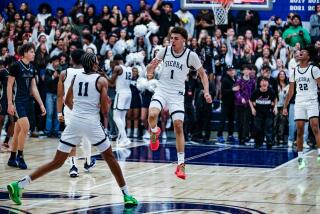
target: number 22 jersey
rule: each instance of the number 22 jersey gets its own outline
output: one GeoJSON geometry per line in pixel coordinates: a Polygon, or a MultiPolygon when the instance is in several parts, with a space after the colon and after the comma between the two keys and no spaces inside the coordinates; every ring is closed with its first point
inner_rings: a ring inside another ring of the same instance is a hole
{"type": "Polygon", "coordinates": [[[317,92],[318,92],[317,82],[316,79],[320,78],[320,72],[319,68],[313,65],[309,65],[305,68],[301,68],[299,64],[293,71],[290,75],[290,82],[295,82],[296,92],[296,98],[295,102],[298,103],[302,102],[306,102],[310,100],[317,100],[318,96],[317,92]]]}

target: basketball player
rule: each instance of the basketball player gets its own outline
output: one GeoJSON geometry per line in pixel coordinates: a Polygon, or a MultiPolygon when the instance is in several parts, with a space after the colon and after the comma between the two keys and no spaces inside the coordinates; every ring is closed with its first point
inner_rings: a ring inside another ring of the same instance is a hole
{"type": "MultiPolygon", "coordinates": [[[[77,49],[71,53],[71,59],[73,66],[72,68],[67,68],[66,70],[62,71],[59,78],[57,96],[58,97],[57,102],[57,106],[58,118],[60,122],[65,122],[66,126],[70,124],[71,111],[66,105],[63,109],[63,104],[68,90],[71,84],[73,77],[78,74],[85,72],[81,64],[81,57],[85,52],[81,49],[77,49]],[[62,109],[64,110],[62,114],[62,109]]],[[[91,163],[91,146],[87,140],[83,138],[83,144],[84,142],[83,148],[86,158],[84,166],[85,170],[89,171],[95,164],[95,159],[92,159],[91,163]]],[[[69,162],[71,167],[69,171],[70,177],[78,177],[78,169],[76,163],[76,148],[72,148],[69,158],[69,162]]]]}
{"type": "Polygon", "coordinates": [[[288,115],[288,111],[287,108],[290,100],[294,93],[294,86],[296,89],[295,107],[294,112],[297,129],[297,139],[298,161],[298,167],[301,171],[306,165],[306,162],[303,156],[303,142],[304,126],[306,121],[309,121],[317,143],[318,151],[317,162],[320,163],[320,146],[319,119],[319,107],[318,96],[317,92],[320,85],[320,72],[319,68],[311,64],[311,58],[314,52],[313,47],[306,47],[301,50],[298,58],[300,63],[293,71],[290,75],[290,80],[289,91],[284,104],[283,113],[284,115],[288,115]]]}
{"type": "MultiPolygon", "coordinates": [[[[12,58],[7,57],[5,60],[0,60],[0,134],[5,121],[5,116],[8,115],[7,108],[8,104],[7,103],[7,82],[9,74],[9,70],[8,72],[7,67],[9,65],[12,58]]],[[[14,127],[14,121],[12,116],[9,116],[8,120],[9,124],[9,126],[7,130],[7,135],[1,147],[2,152],[3,151],[10,151],[9,140],[11,136],[12,138],[14,127]]]]}
{"type": "Polygon", "coordinates": [[[16,182],[13,182],[7,186],[11,200],[20,206],[22,189],[36,179],[48,173],[61,167],[67,158],[72,148],[78,144],[83,137],[87,138],[101,153],[102,156],[108,165],[116,179],[119,186],[123,192],[125,205],[137,205],[137,200],[129,194],[121,169],[117,161],[113,155],[110,143],[100,123],[100,109],[102,113],[108,113],[108,100],[107,93],[108,83],[106,79],[102,77],[97,72],[98,68],[98,63],[96,55],[92,53],[85,53],[81,59],[84,69],[84,73],[77,74],[73,79],[70,87],[68,90],[65,103],[72,111],[69,124],[62,134],[56,154],[52,161],[38,168],[31,174],[16,182]]]}
{"type": "Polygon", "coordinates": [[[12,167],[18,167],[21,169],[27,169],[27,166],[24,160],[23,155],[23,151],[25,142],[30,128],[29,121],[27,116],[28,110],[28,102],[30,98],[31,93],[40,106],[41,111],[43,117],[46,113],[46,110],[44,106],[38,91],[35,78],[35,69],[31,63],[34,59],[35,55],[35,49],[33,43],[27,43],[20,46],[19,53],[22,59],[12,64],[9,69],[9,74],[7,86],[8,113],[16,118],[17,120],[15,124],[11,155],[8,161],[8,165],[12,167]],[[16,89],[14,103],[12,94],[14,82],[16,89]],[[18,154],[16,153],[18,149],[18,154]]]}
{"type": "Polygon", "coordinates": [[[152,98],[149,108],[149,114],[148,121],[151,129],[150,140],[150,146],[151,150],[156,151],[159,147],[159,136],[161,132],[160,128],[157,126],[158,116],[163,107],[167,106],[173,121],[176,138],[176,144],[178,160],[178,164],[175,173],[178,178],[186,179],[184,159],[185,158],[184,147],[185,141],[183,131],[184,109],[184,99],[185,81],[191,67],[196,69],[203,85],[205,98],[207,103],[211,103],[212,99],[209,93],[208,80],[207,76],[199,58],[196,53],[185,47],[188,36],[187,31],[181,27],[174,27],[171,31],[170,39],[171,45],[160,50],[156,56],[147,67],[148,74],[154,72],[159,63],[163,62],[162,71],[161,69],[159,83],[152,98]]]}
{"type": "Polygon", "coordinates": [[[113,108],[114,113],[113,118],[117,126],[119,132],[117,140],[117,145],[121,146],[125,146],[131,143],[130,139],[127,136],[125,128],[126,122],[126,116],[127,112],[130,108],[132,96],[131,92],[130,85],[132,78],[132,72],[131,68],[125,66],[123,61],[123,57],[118,54],[113,57],[115,65],[110,82],[112,84],[116,83],[116,94],[114,103],[113,108]]]}

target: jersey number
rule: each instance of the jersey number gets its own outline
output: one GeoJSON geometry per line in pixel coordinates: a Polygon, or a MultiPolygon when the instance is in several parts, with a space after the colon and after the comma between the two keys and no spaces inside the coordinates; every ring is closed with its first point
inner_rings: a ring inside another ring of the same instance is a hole
{"type": "Polygon", "coordinates": [[[131,73],[127,72],[126,73],[126,80],[131,80],[131,73]]]}
{"type": "Polygon", "coordinates": [[[88,96],[88,84],[90,83],[86,82],[84,84],[84,94],[82,93],[83,89],[82,91],[83,86],[83,82],[79,82],[79,89],[78,96],[88,96]]]}
{"type": "Polygon", "coordinates": [[[171,70],[171,79],[173,79],[174,71],[175,70],[171,70]]]}
{"type": "Polygon", "coordinates": [[[299,84],[299,87],[300,91],[301,91],[306,90],[304,91],[308,90],[308,85],[306,84],[299,84]]]}

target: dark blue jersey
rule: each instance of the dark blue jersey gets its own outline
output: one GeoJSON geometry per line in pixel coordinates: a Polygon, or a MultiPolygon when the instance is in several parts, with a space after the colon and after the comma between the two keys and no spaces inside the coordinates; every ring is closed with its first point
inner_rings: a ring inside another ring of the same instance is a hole
{"type": "Polygon", "coordinates": [[[15,95],[15,102],[19,102],[20,103],[22,102],[27,103],[29,100],[31,92],[30,93],[32,79],[35,78],[35,70],[33,65],[31,64],[27,65],[25,64],[20,60],[11,65],[9,69],[9,75],[15,77],[15,88],[16,86],[15,95]]]}

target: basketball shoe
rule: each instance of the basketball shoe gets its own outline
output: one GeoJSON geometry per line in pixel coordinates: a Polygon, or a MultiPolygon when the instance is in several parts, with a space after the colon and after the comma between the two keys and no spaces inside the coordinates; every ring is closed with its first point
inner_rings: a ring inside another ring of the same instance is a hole
{"type": "Polygon", "coordinates": [[[150,149],[153,151],[157,151],[159,147],[160,141],[159,142],[159,138],[161,131],[161,130],[158,126],[158,131],[154,133],[155,132],[150,131],[150,149]]]}
{"type": "Polygon", "coordinates": [[[138,202],[133,196],[129,195],[124,195],[124,202],[125,206],[135,206],[139,203],[138,202]]]}
{"type": "Polygon", "coordinates": [[[305,168],[306,164],[306,160],[303,158],[298,158],[298,169],[301,170],[305,168]]]}
{"type": "Polygon", "coordinates": [[[74,165],[70,168],[69,172],[69,176],[73,178],[74,178],[79,176],[78,172],[78,168],[74,165]]]}
{"type": "Polygon", "coordinates": [[[21,205],[22,204],[21,200],[22,194],[22,187],[21,189],[18,185],[18,182],[13,182],[8,185],[7,184],[7,189],[9,193],[9,197],[12,201],[18,205],[21,205]]]}
{"type": "Polygon", "coordinates": [[[96,159],[95,158],[91,158],[90,164],[87,163],[87,160],[85,160],[84,167],[85,171],[89,172],[91,168],[93,168],[96,164],[96,159]]]}
{"type": "Polygon", "coordinates": [[[185,165],[186,164],[182,163],[178,165],[176,169],[175,173],[177,177],[184,180],[186,179],[185,169],[185,165]]]}

